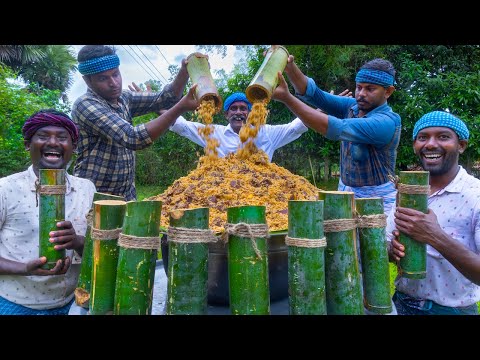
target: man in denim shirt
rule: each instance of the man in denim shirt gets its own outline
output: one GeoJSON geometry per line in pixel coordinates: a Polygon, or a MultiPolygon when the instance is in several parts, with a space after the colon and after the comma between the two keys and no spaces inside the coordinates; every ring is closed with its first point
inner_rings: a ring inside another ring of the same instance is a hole
{"type": "Polygon", "coordinates": [[[283,75],[279,73],[279,85],[273,93],[273,99],[282,102],[309,127],[331,140],[341,140],[340,165],[340,178],[338,190],[355,192],[355,197],[363,198],[370,197],[382,197],[384,201],[384,211],[386,215],[395,202],[396,191],[395,186],[389,179],[389,175],[394,175],[398,144],[400,139],[401,123],[400,116],[392,110],[387,101],[395,89],[395,69],[391,63],[383,59],[374,59],[364,64],[356,75],[356,86],[354,98],[330,94],[316,86],[315,81],[303,74],[290,54],[285,71],[296,92],[296,97],[290,93],[283,75]],[[315,108],[310,107],[301,100],[309,103],[315,108]],[[314,109],[319,107],[323,112],[314,109]]]}

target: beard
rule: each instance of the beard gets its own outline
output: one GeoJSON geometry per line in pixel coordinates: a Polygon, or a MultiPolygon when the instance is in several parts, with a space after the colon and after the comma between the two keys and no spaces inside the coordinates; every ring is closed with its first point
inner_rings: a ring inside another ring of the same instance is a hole
{"type": "Polygon", "coordinates": [[[420,160],[422,164],[423,169],[430,172],[430,175],[435,176],[440,176],[445,174],[449,172],[452,168],[458,166],[458,154],[454,153],[446,153],[444,157],[443,161],[437,164],[429,164],[427,160],[422,156],[420,156],[420,160]]]}

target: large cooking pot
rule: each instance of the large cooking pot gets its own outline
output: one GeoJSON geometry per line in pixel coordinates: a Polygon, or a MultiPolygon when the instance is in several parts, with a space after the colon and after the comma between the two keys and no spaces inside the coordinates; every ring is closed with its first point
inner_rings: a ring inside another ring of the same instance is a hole
{"type": "MultiPolygon", "coordinates": [[[[285,243],[285,237],[287,231],[271,233],[267,241],[268,253],[269,280],[270,292],[270,299],[272,302],[286,298],[288,295],[288,249],[285,243]]],[[[228,266],[227,244],[220,241],[213,243],[209,243],[208,272],[208,303],[211,305],[229,305],[228,266]]],[[[161,241],[161,251],[165,273],[167,274],[168,270],[168,247],[167,236],[164,232],[161,241]]]]}

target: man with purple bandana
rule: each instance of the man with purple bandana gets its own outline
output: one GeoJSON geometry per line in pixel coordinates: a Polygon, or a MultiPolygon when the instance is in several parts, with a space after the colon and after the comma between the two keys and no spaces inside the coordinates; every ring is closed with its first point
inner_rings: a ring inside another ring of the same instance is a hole
{"type": "Polygon", "coordinates": [[[50,233],[50,240],[58,250],[66,249],[66,258],[59,260],[54,268],[50,270],[41,269],[48,259],[39,256],[39,213],[37,188],[39,169],[66,169],[78,140],[78,131],[75,125],[66,114],[47,108],[36,113],[26,120],[22,130],[26,150],[30,152],[32,164],[27,170],[0,179],[0,314],[15,315],[67,315],[72,302],[80,270],[79,258],[82,254],[87,223],[86,216],[90,209],[95,189],[94,184],[89,180],[66,174],[65,211],[65,220],[57,223],[58,230],[50,233]]]}
{"type": "Polygon", "coordinates": [[[398,275],[395,281],[396,290],[393,297],[399,315],[478,315],[477,303],[480,299],[480,180],[467,173],[459,163],[459,157],[466,149],[469,136],[469,130],[463,121],[452,114],[442,111],[433,111],[422,116],[413,127],[413,148],[421,163],[424,170],[429,171],[430,193],[428,199],[428,214],[413,209],[398,207],[391,212],[387,220],[386,232],[389,243],[390,261],[398,262],[405,254],[406,249],[398,240],[400,231],[414,240],[427,245],[426,279],[409,279],[398,275]]]}
{"type": "Polygon", "coordinates": [[[169,129],[178,117],[188,111],[193,111],[200,105],[194,96],[195,83],[186,95],[181,97],[189,77],[186,67],[186,60],[182,60],[182,65],[178,74],[172,83],[166,85],[161,92],[138,92],[122,89],[122,77],[119,69],[120,60],[112,47],[101,45],[86,45],[78,52],[79,71],[88,87],[87,92],[75,101],[72,108],[72,118],[79,128],[79,140],[74,175],[92,180],[97,187],[97,191],[122,196],[128,201],[136,199],[135,178],[135,151],[146,148],[169,129]],[[132,117],[160,111],[162,114],[149,122],[135,126],[132,125],[132,117]]]}

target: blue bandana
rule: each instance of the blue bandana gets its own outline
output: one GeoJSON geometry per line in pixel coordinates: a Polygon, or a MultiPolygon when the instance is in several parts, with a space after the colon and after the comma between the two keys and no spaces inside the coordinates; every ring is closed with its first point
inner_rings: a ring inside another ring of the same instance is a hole
{"type": "Polygon", "coordinates": [[[386,72],[380,70],[368,69],[362,69],[357,72],[356,78],[356,83],[368,83],[380,85],[386,87],[394,85],[395,83],[394,77],[390,74],[386,72]]]}
{"type": "Polygon", "coordinates": [[[91,59],[84,61],[79,63],[78,70],[83,75],[89,75],[96,74],[101,72],[119,67],[120,63],[119,57],[115,54],[109,55],[91,59]]]}
{"type": "Polygon", "coordinates": [[[446,127],[452,129],[458,136],[460,140],[468,140],[469,136],[469,131],[466,125],[463,121],[449,113],[442,111],[434,111],[426,114],[421,117],[416,123],[414,127],[413,134],[413,140],[415,140],[417,136],[419,131],[425,128],[432,127],[446,127]]]}
{"type": "Polygon", "coordinates": [[[224,102],[224,106],[223,107],[224,111],[228,111],[228,110],[232,103],[239,101],[245,102],[247,105],[249,110],[251,110],[252,105],[248,100],[245,94],[240,92],[239,92],[231,94],[224,102]]]}

